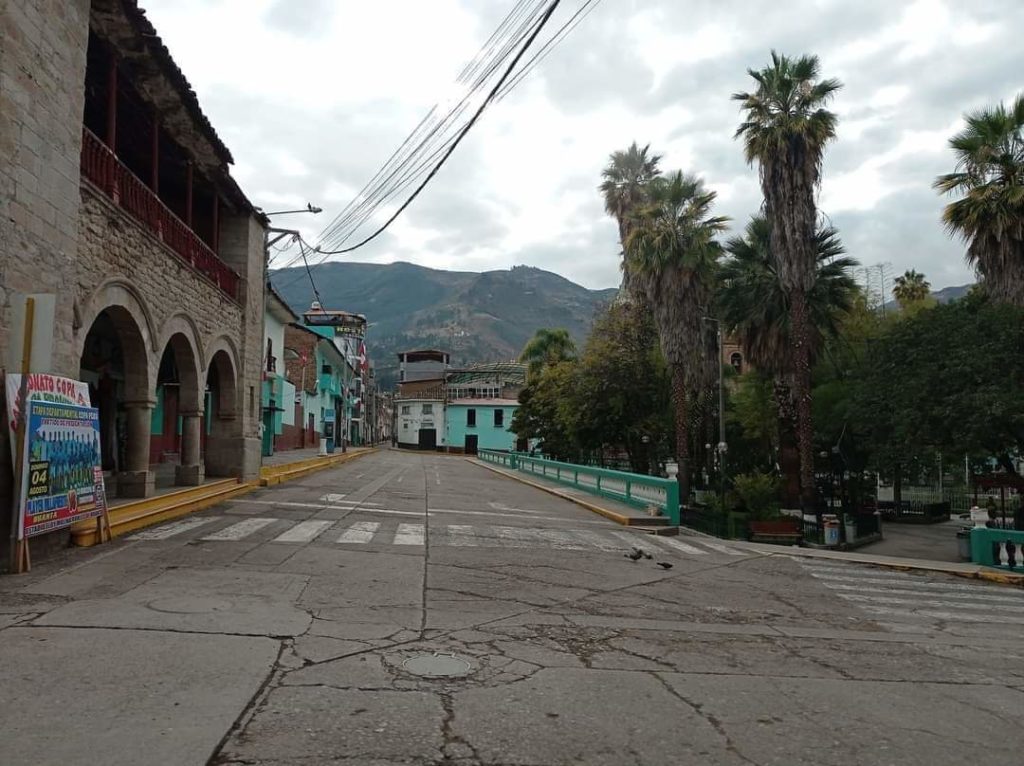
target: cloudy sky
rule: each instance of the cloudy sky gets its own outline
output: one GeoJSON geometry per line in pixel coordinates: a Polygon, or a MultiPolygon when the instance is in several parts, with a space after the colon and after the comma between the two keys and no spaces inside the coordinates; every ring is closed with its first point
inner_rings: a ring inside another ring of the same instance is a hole
{"type": "MultiPolygon", "coordinates": [[[[952,167],[946,144],[965,112],[1011,98],[1022,87],[1024,4],[1021,0],[859,0],[605,0],[512,94],[487,111],[445,168],[385,235],[346,259],[382,262],[405,260],[439,268],[485,270],[529,263],[594,288],[619,285],[616,232],[596,190],[608,153],[637,140],[664,154],[663,166],[699,173],[719,194],[720,209],[740,227],[761,203],[755,170],[745,166],[740,145],[731,138],[740,116],[729,94],[752,87],[745,69],[764,65],[772,48],[794,55],[807,52],[819,54],[824,74],[845,82],[833,108],[840,116],[839,138],[827,154],[819,207],[840,230],[848,251],[866,265],[888,263],[896,274],[912,267],[925,272],[935,288],[971,281],[961,244],[946,237],[939,222],[943,201],[929,188],[934,177],[952,167]]],[[[142,0],[150,17],[198,94],[205,111],[236,157],[235,175],[254,203],[271,211],[311,202],[325,209],[321,216],[280,217],[274,223],[301,228],[310,242],[362,187],[433,104],[455,94],[454,79],[515,3],[507,0],[142,0]]],[[[557,29],[583,1],[564,0],[551,25],[557,29]]]]}

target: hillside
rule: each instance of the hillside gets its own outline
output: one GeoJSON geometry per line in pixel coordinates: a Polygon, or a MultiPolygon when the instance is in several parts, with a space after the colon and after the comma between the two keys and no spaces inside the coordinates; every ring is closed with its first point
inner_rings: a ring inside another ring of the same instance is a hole
{"type": "MultiPolygon", "coordinates": [[[[456,365],[513,359],[539,327],[566,327],[581,346],[587,335],[596,310],[614,297],[616,289],[589,290],[553,273],[523,265],[509,270],[478,273],[435,270],[407,263],[377,264],[344,262],[324,264],[316,269],[315,278],[325,306],[365,314],[369,322],[368,348],[377,368],[380,386],[390,388],[397,378],[397,351],[430,347],[450,350],[456,365]]],[[[271,272],[271,282],[298,314],[309,307],[313,292],[302,268],[271,272]]]]}

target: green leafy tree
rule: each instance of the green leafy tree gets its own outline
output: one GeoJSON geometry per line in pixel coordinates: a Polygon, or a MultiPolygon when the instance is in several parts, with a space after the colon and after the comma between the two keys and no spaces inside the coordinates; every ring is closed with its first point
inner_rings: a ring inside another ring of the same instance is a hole
{"type": "Polygon", "coordinates": [[[554,459],[572,462],[580,456],[574,429],[577,415],[572,408],[572,393],[576,383],[576,363],[571,361],[563,361],[545,367],[543,372],[533,377],[520,393],[519,406],[512,420],[511,430],[521,438],[538,439],[541,452],[554,459]]]}
{"type": "Polygon", "coordinates": [[[576,355],[576,347],[567,329],[561,329],[541,328],[536,331],[534,336],[526,345],[520,355],[519,361],[528,364],[528,376],[537,376],[545,367],[574,359],[576,355]]]}
{"type": "Polygon", "coordinates": [[[709,313],[713,275],[722,248],[716,238],[726,227],[728,218],[711,215],[716,193],[706,190],[700,178],[677,173],[656,179],[648,187],[649,201],[636,212],[626,246],[628,263],[651,308],[665,359],[669,367],[675,422],[676,456],[679,466],[680,499],[688,503],[690,486],[689,407],[693,392],[705,388],[710,377],[708,339],[703,319],[709,313]]]}
{"type": "Polygon", "coordinates": [[[607,450],[627,452],[633,472],[649,473],[657,460],[660,447],[667,439],[671,428],[668,373],[659,349],[657,331],[650,313],[637,302],[614,303],[597,318],[579,361],[575,385],[572,392],[572,409],[576,414],[575,429],[581,449],[589,453],[602,455],[607,450]]]}
{"type": "MultiPolygon", "coordinates": [[[[604,200],[606,213],[616,219],[620,241],[624,254],[633,215],[639,207],[647,201],[647,188],[651,181],[659,175],[659,163],[662,155],[651,154],[649,145],[640,148],[635,141],[627,149],[613,152],[602,174],[603,180],[599,187],[604,200]]],[[[622,291],[627,299],[637,299],[636,290],[624,258],[622,291]]]]}
{"type": "Polygon", "coordinates": [[[1005,304],[969,298],[934,308],[889,326],[883,336],[871,344],[858,372],[849,422],[860,431],[879,468],[905,464],[927,449],[959,454],[982,454],[996,458],[1007,471],[1016,472],[1009,455],[1024,450],[1024,354],[1020,353],[1024,330],[1024,310],[1005,304]]]}
{"type": "Polygon", "coordinates": [[[893,295],[903,309],[907,309],[920,304],[929,298],[931,285],[926,279],[924,274],[913,269],[905,271],[903,275],[896,277],[893,289],[893,295]]]}
{"type": "MultiPolygon", "coordinates": [[[[785,485],[787,506],[796,502],[800,484],[799,457],[796,447],[796,408],[792,393],[796,363],[788,298],[771,250],[770,225],[764,216],[754,216],[748,223],[742,236],[731,238],[725,245],[729,255],[720,268],[716,300],[720,314],[729,333],[737,337],[749,362],[773,380],[779,416],[777,423],[781,467],[787,478],[785,485]]],[[[806,297],[810,323],[807,348],[811,365],[816,363],[827,341],[839,336],[842,324],[860,292],[852,273],[859,263],[846,255],[836,229],[820,226],[815,233],[815,280],[806,297]]]]}
{"type": "Polygon", "coordinates": [[[968,245],[966,256],[968,262],[975,267],[988,294],[994,298],[1020,306],[1024,304],[1024,94],[1020,94],[1009,107],[1002,104],[994,108],[967,114],[965,128],[949,141],[956,156],[956,170],[937,179],[934,186],[942,193],[960,195],[958,199],[947,205],[942,216],[948,232],[962,238],[968,245]]]}
{"type": "Polygon", "coordinates": [[[825,107],[842,85],[835,79],[820,79],[820,65],[816,56],[789,57],[772,52],[770,64],[762,70],[747,70],[756,83],[755,91],[733,94],[746,114],[735,135],[743,138],[747,163],[758,164],[766,217],[770,225],[771,252],[787,299],[790,321],[801,474],[801,492],[806,504],[814,500],[813,430],[811,403],[811,322],[807,298],[814,285],[817,271],[816,231],[817,227],[816,193],[820,183],[824,149],[836,136],[837,116],[825,107]]]}

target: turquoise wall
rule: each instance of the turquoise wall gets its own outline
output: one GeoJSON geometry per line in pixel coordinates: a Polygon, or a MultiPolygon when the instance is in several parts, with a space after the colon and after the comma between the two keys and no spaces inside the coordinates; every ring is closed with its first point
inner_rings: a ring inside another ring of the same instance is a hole
{"type": "Polygon", "coordinates": [[[510,401],[508,405],[472,405],[452,404],[447,406],[446,419],[448,442],[453,449],[462,449],[465,445],[466,434],[476,434],[478,438],[478,449],[514,450],[516,443],[516,436],[510,429],[513,416],[518,407],[518,403],[510,401]],[[494,414],[496,410],[503,410],[503,426],[499,428],[494,426],[494,414]],[[474,428],[467,425],[468,412],[472,408],[476,413],[476,424],[474,428]]]}

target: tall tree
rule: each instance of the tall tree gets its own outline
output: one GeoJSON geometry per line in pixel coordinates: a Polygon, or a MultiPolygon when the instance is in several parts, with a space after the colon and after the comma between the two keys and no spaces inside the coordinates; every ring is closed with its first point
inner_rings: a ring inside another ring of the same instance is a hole
{"type": "MultiPolygon", "coordinates": [[[[651,154],[649,144],[641,147],[634,141],[628,149],[613,152],[602,174],[603,180],[599,187],[604,199],[606,212],[615,219],[618,225],[620,243],[624,256],[633,213],[646,201],[646,190],[651,181],[659,175],[659,163],[662,155],[651,154]]],[[[626,299],[638,298],[628,266],[628,260],[624,257],[622,265],[623,275],[620,291],[626,299]]]]}
{"type": "Polygon", "coordinates": [[[949,232],[962,238],[968,245],[966,256],[968,262],[975,267],[988,294],[994,298],[1020,306],[1024,304],[1024,94],[1020,94],[1009,107],[1002,104],[992,109],[975,112],[966,116],[966,127],[949,141],[957,160],[955,172],[940,176],[934,185],[941,193],[962,195],[944,209],[943,219],[949,232]]]}
{"type": "Polygon", "coordinates": [[[528,375],[532,377],[537,375],[546,367],[565,361],[574,359],[576,355],[576,347],[568,331],[564,329],[541,328],[536,331],[534,336],[526,345],[520,355],[519,361],[528,364],[528,375]]]}
{"type": "Polygon", "coordinates": [[[794,390],[797,406],[798,439],[801,467],[801,491],[804,504],[811,505],[814,499],[813,431],[811,401],[811,326],[807,299],[816,278],[816,238],[817,222],[816,193],[820,183],[824,148],[836,136],[837,116],[825,107],[842,85],[837,79],[821,79],[817,56],[788,57],[772,51],[771,63],[762,70],[747,70],[757,86],[754,91],[734,94],[733,98],[741,103],[745,116],[735,135],[743,138],[747,163],[758,164],[766,217],[770,225],[771,250],[782,286],[788,298],[794,366],[794,390]]]}
{"type": "MultiPolygon", "coordinates": [[[[796,364],[787,296],[778,273],[777,262],[771,251],[770,225],[765,217],[757,215],[749,221],[742,236],[731,238],[725,245],[730,257],[722,263],[716,299],[719,311],[728,331],[737,337],[749,362],[760,371],[773,379],[776,401],[779,411],[780,464],[787,477],[787,503],[793,502],[793,488],[799,488],[799,458],[795,454],[795,407],[792,398],[792,382],[796,364]]],[[[858,287],[852,273],[859,263],[854,259],[843,255],[845,251],[835,229],[831,227],[819,227],[815,234],[816,269],[814,283],[807,295],[809,320],[808,349],[811,365],[815,363],[826,339],[838,337],[843,319],[851,310],[858,294],[858,287]]]]}
{"type": "Polygon", "coordinates": [[[929,298],[931,285],[926,279],[924,274],[912,269],[907,271],[901,276],[896,277],[893,291],[893,295],[903,309],[929,298]]]}
{"type": "Polygon", "coordinates": [[[649,201],[636,212],[627,241],[626,249],[628,264],[652,310],[664,356],[670,370],[676,434],[676,453],[681,502],[688,503],[690,486],[689,408],[693,392],[704,387],[709,379],[708,335],[703,318],[709,314],[712,276],[722,249],[716,238],[726,227],[728,219],[710,214],[717,194],[706,190],[700,178],[677,173],[653,180],[648,189],[649,201]]]}

